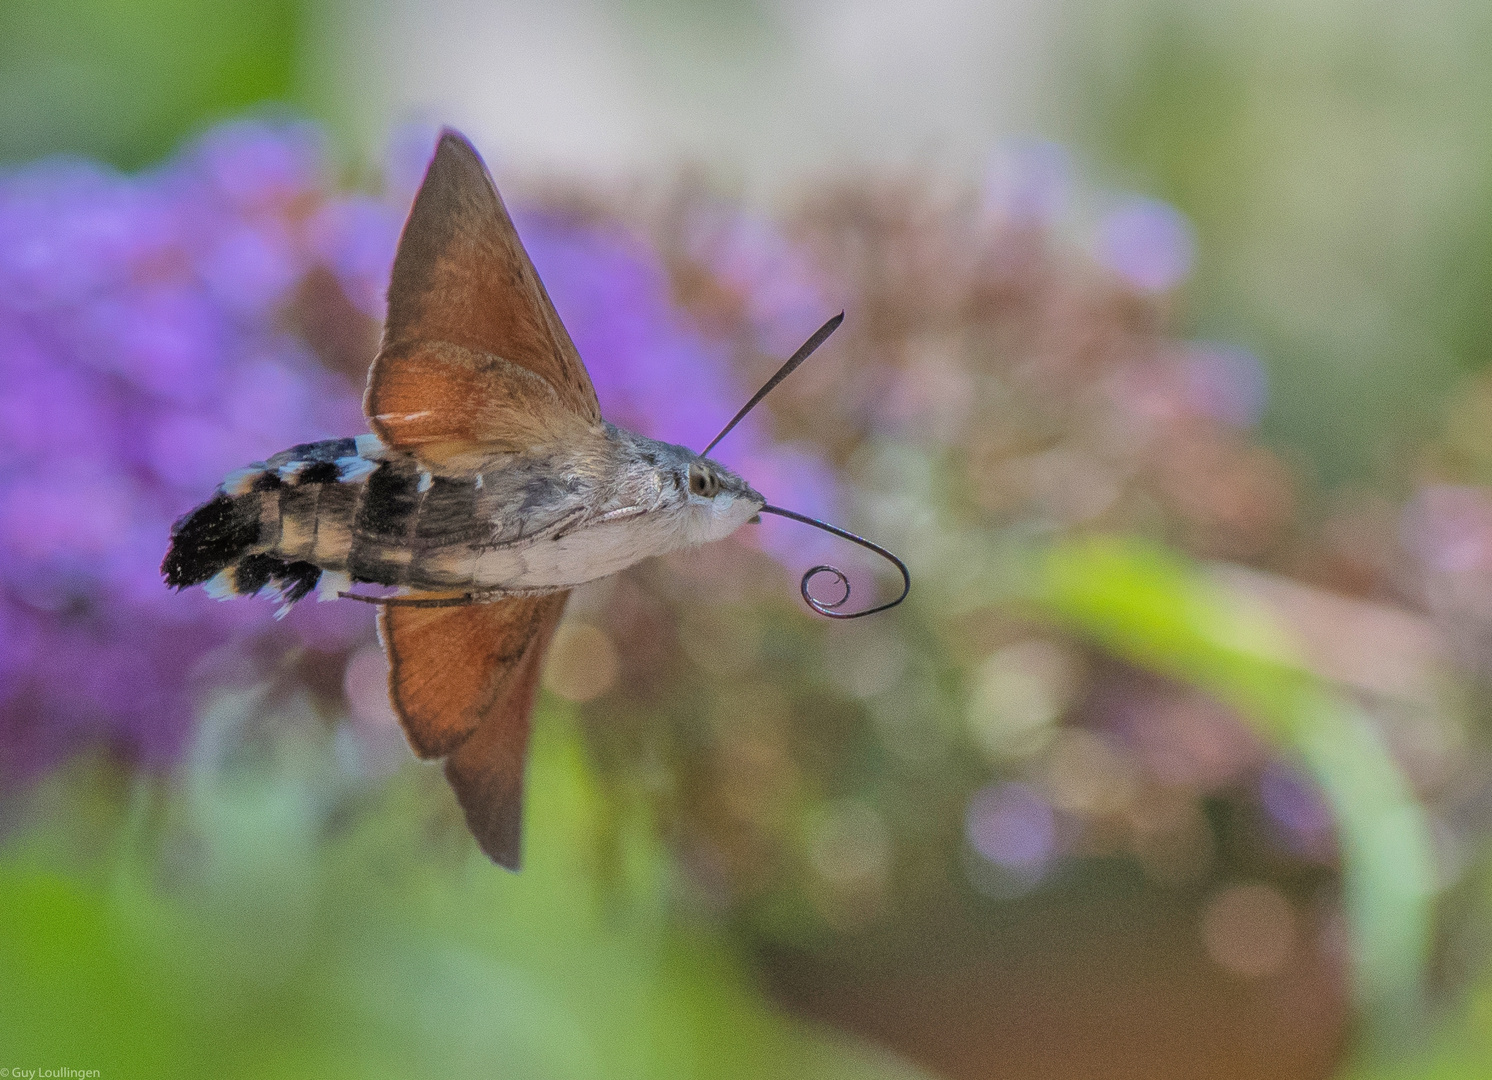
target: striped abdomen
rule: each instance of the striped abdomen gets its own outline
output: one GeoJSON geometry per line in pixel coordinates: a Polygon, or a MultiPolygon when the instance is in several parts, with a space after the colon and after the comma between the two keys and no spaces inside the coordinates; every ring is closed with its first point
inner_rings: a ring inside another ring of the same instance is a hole
{"type": "Polygon", "coordinates": [[[179,589],[202,583],[219,599],[267,591],[280,597],[288,607],[320,585],[331,594],[357,581],[393,585],[417,584],[419,551],[477,539],[487,531],[475,518],[480,481],[471,476],[448,480],[422,471],[412,457],[387,451],[374,435],[300,445],[228,475],[213,498],[176,523],[162,570],[168,584],[179,589]]]}

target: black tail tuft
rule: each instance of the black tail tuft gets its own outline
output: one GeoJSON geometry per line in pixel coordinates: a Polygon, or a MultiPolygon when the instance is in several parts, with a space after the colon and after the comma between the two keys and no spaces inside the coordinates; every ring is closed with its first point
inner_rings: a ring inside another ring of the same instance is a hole
{"type": "Polygon", "coordinates": [[[257,500],[244,500],[220,494],[177,521],[172,529],[171,542],[160,569],[167,584],[178,590],[205,582],[246,555],[259,542],[260,524],[257,500]]]}
{"type": "Polygon", "coordinates": [[[299,547],[288,557],[279,549],[286,520],[315,533],[324,502],[339,506],[346,521],[336,520],[350,529],[361,484],[377,469],[385,449],[374,435],[302,444],[229,473],[213,498],[177,520],[160,570],[167,585],[178,590],[202,584],[210,596],[220,599],[264,593],[281,599],[280,615],[316,588],[322,575],[321,567],[294,556],[310,554],[299,547]],[[336,497],[321,501],[319,492],[339,489],[336,497]]]}
{"type": "Polygon", "coordinates": [[[322,570],[312,563],[301,561],[288,562],[269,554],[254,554],[243,559],[237,564],[232,581],[232,594],[240,596],[256,595],[268,585],[287,608],[310,593],[318,583],[322,570]]]}

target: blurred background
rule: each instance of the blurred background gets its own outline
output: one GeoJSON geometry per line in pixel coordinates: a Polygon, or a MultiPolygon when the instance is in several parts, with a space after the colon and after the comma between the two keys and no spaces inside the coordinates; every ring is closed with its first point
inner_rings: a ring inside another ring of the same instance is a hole
{"type": "Polygon", "coordinates": [[[0,1066],[147,1076],[1474,1078],[1492,1071],[1492,468],[1492,138],[1486,5],[1202,0],[548,1],[6,0],[0,27],[0,1066]],[[915,588],[896,612],[844,625],[817,618],[797,599],[797,575],[826,558],[846,564],[859,599],[893,587],[873,564],[785,521],[578,590],[552,652],[536,717],[522,874],[506,875],[479,856],[439,772],[412,761],[386,703],[384,664],[366,606],[306,603],[278,622],[270,602],[168,594],[157,572],[171,524],[232,469],[297,443],[365,430],[358,405],[398,230],[442,122],[463,127],[488,158],[612,421],[699,447],[826,316],[845,309],[845,327],[716,452],[775,502],[860,530],[906,557],[915,588]]]}

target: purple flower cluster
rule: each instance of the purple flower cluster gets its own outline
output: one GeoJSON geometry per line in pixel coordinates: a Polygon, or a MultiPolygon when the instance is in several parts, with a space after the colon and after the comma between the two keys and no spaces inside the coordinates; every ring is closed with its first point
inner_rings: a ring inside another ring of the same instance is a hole
{"type": "MultiPolygon", "coordinates": [[[[377,320],[408,193],[395,177],[400,203],[335,192],[318,132],[305,124],[246,122],[219,127],[155,171],[127,177],[86,161],[48,161],[0,175],[0,608],[0,772],[30,773],[80,746],[104,742],[149,767],[170,763],[191,729],[190,675],[210,652],[271,626],[267,607],[252,603],[216,604],[197,590],[174,596],[161,583],[158,569],[172,520],[207,497],[225,472],[299,442],[362,432],[358,384],[324,366],[295,329],[293,314],[313,271],[330,272],[354,308],[377,320]]],[[[727,356],[673,315],[665,275],[649,249],[620,230],[526,213],[520,228],[591,370],[608,417],[653,435],[701,447],[745,396],[728,372],[727,356]]],[[[344,648],[370,634],[370,614],[359,604],[302,604],[283,630],[325,649],[344,648]]],[[[760,428],[752,426],[732,437],[737,455],[762,451],[760,428]]]]}
{"type": "Polygon", "coordinates": [[[325,174],[318,136],[307,127],[242,124],[219,128],[157,172],[125,177],[85,161],[47,161],[0,177],[0,568],[0,763],[10,772],[27,772],[79,745],[104,739],[148,765],[169,761],[189,727],[187,676],[205,654],[263,615],[249,606],[213,605],[200,595],[173,597],[162,587],[157,569],[171,521],[209,493],[225,471],[285,446],[359,425],[356,388],[326,371],[278,318],[317,256],[312,241],[324,203],[325,174]]]}

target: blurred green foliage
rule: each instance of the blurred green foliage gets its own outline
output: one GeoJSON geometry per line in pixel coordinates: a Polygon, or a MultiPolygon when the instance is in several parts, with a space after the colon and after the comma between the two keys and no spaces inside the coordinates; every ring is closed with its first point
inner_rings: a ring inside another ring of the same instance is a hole
{"type": "Polygon", "coordinates": [[[1423,811],[1368,718],[1352,702],[1309,673],[1285,630],[1259,609],[1172,553],[1138,541],[1104,537],[1056,546],[1041,557],[1033,596],[1039,604],[1117,654],[1158,673],[1182,680],[1229,704],[1278,750],[1299,760],[1313,776],[1331,804],[1339,830],[1357,998],[1375,1036],[1400,1045],[1418,1032],[1430,948],[1434,878],[1432,840],[1423,811]]]}
{"type": "Polygon", "coordinates": [[[60,4],[43,0],[8,0],[0,6],[0,161],[19,161],[57,152],[93,156],[128,168],[156,162],[204,124],[263,102],[286,102],[294,90],[301,9],[299,0],[78,0],[60,4]]]}
{"type": "MultiPolygon", "coordinates": [[[[912,1072],[783,1019],[762,1002],[743,963],[718,936],[694,933],[668,916],[671,868],[642,821],[616,826],[617,809],[596,786],[568,710],[552,706],[541,715],[530,774],[528,862],[522,875],[499,874],[429,814],[432,770],[410,765],[379,786],[349,770],[344,741],[292,704],[265,734],[259,690],[219,697],[179,785],[141,779],[115,799],[106,778],[83,766],[34,799],[34,824],[11,837],[0,863],[0,1039],[14,1059],[161,1076],[382,1076],[491,1075],[494,1061],[524,1077],[909,1077],[912,1072]],[[600,860],[600,838],[620,834],[621,859],[600,860]]],[[[1369,724],[1293,659],[1286,636],[1260,612],[1175,554],[1137,542],[1112,539],[1069,542],[1023,558],[1003,582],[1011,597],[1148,669],[1192,683],[1234,705],[1268,739],[1305,763],[1330,797],[1341,826],[1358,996],[1376,1030],[1403,1047],[1420,1014],[1430,922],[1429,839],[1422,816],[1369,724]]],[[[1468,1076],[1481,1057],[1489,994],[1479,991],[1437,1055],[1444,1069],[1364,1072],[1371,1077],[1468,1076]]]]}
{"type": "Polygon", "coordinates": [[[1201,254],[1184,319],[1199,336],[1248,344],[1266,361],[1274,386],[1265,431],[1294,449],[1328,483],[1392,479],[1406,447],[1432,431],[1447,397],[1464,373],[1486,365],[1492,319],[1492,131],[1484,121],[1492,70],[1485,44],[1492,32],[1492,9],[1474,0],[1437,0],[1410,8],[1337,2],[1301,5],[1252,0],[1220,4],[1197,0],[1138,0],[1122,5],[1082,3],[1071,12],[1069,87],[1059,122],[1117,181],[1172,201],[1197,223],[1201,254]]]}
{"type": "Polygon", "coordinates": [[[373,796],[344,768],[332,733],[303,726],[258,745],[251,732],[258,694],[220,698],[184,785],[170,790],[143,780],[121,800],[102,799],[108,784],[87,768],[54,782],[39,804],[59,811],[11,838],[0,864],[0,1039],[12,1067],[101,1068],[106,1076],[267,1077],[699,1077],[910,1078],[913,1070],[786,1019],[764,1003],[741,961],[717,938],[688,932],[664,921],[669,868],[643,829],[630,832],[624,868],[598,882],[594,854],[603,806],[565,713],[541,715],[532,765],[527,864],[521,876],[498,872],[453,832],[445,846],[416,806],[436,771],[408,766],[373,796]],[[348,799],[375,800],[350,817],[348,799]],[[81,835],[98,840],[90,854],[78,850],[81,835]]]}

